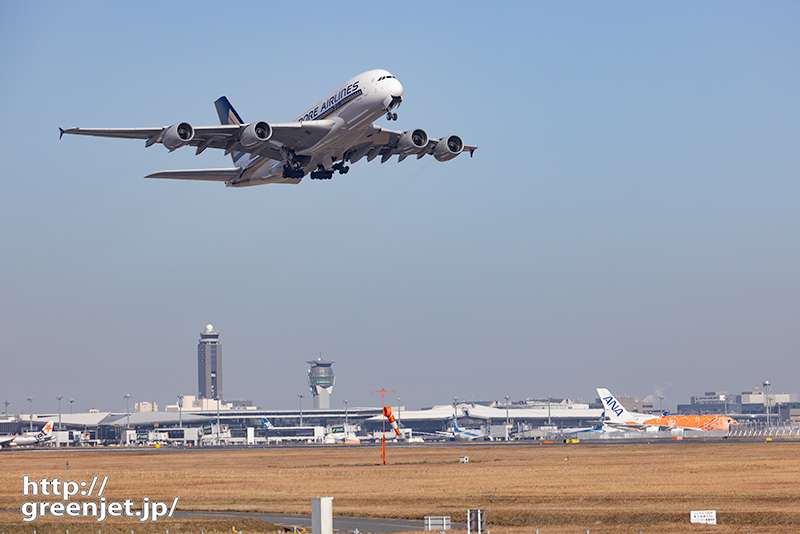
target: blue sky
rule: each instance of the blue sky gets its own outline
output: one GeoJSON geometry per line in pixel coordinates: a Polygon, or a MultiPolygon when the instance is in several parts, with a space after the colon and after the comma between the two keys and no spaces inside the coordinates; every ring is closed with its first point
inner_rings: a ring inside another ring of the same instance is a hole
{"type": "Polygon", "coordinates": [[[298,393],[307,394],[305,361],[320,356],[337,361],[333,405],[375,405],[374,389],[394,389],[410,409],[447,402],[454,396],[472,400],[555,396],[594,398],[596,386],[643,398],[661,393],[670,408],[708,390],[739,392],[769,378],[776,391],[796,392],[800,383],[797,355],[800,344],[800,182],[800,7],[795,3],[535,3],[374,3],[337,10],[325,3],[241,3],[227,9],[210,2],[138,3],[5,3],[0,8],[0,87],[7,124],[0,135],[3,208],[0,212],[0,323],[2,327],[0,393],[12,412],[27,411],[26,397],[34,396],[34,411],[56,411],[58,393],[75,400],[75,409],[125,410],[124,393],[162,405],[196,391],[196,343],[207,322],[215,325],[224,346],[224,396],[251,399],[264,408],[296,408],[298,393]],[[333,180],[233,189],[214,183],[144,180],[144,175],[161,170],[231,166],[220,151],[145,149],[140,141],[67,137],[59,142],[57,127],[122,127],[217,123],[213,100],[225,94],[245,120],[287,121],[356,74],[372,68],[388,68],[405,86],[394,129],[424,128],[433,138],[453,133],[480,147],[473,158],[360,162],[333,180]]]}

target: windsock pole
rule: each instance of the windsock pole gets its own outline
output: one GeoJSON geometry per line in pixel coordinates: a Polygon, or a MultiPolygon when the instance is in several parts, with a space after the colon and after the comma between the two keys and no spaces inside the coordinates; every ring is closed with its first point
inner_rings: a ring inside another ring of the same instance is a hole
{"type": "MultiPolygon", "coordinates": [[[[381,393],[382,397],[383,413],[385,417],[382,418],[383,423],[382,438],[382,465],[386,466],[385,434],[385,428],[386,420],[391,414],[391,408],[386,407],[385,402],[385,393],[397,393],[393,390],[386,390],[383,388],[380,390],[374,390],[370,393],[381,393]],[[388,409],[388,415],[386,414],[388,409]]],[[[399,429],[395,427],[397,427],[397,423],[392,421],[395,418],[392,416],[390,421],[395,429],[396,432],[399,436],[399,429]]]]}

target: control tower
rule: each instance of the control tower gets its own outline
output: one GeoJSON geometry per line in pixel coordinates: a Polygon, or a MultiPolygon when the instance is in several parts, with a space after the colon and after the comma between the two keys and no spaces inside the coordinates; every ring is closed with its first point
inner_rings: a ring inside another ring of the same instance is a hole
{"type": "Polygon", "coordinates": [[[215,332],[212,325],[208,324],[205,331],[200,334],[200,340],[198,344],[198,390],[200,398],[211,399],[222,399],[222,349],[219,340],[219,333],[215,332]]]}
{"type": "Polygon", "coordinates": [[[313,409],[330,409],[330,397],[335,381],[334,373],[332,369],[332,365],[336,361],[327,361],[319,359],[306,362],[311,365],[308,374],[308,381],[310,390],[313,395],[313,409]]]}

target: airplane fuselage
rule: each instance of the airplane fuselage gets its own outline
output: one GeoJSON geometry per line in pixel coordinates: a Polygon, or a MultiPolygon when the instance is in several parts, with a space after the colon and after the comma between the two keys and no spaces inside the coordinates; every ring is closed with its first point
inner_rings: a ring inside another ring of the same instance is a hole
{"type": "MultiPolygon", "coordinates": [[[[321,167],[329,171],[333,163],[362,142],[366,143],[371,135],[370,128],[373,122],[384,116],[399,104],[402,99],[403,88],[400,82],[386,70],[378,69],[362,73],[347,82],[298,116],[292,121],[303,123],[327,120],[333,121],[333,125],[329,132],[316,144],[305,150],[298,152],[297,156],[306,156],[307,160],[301,167],[304,172],[311,172],[321,167]]],[[[284,162],[257,156],[253,158],[245,154],[241,161],[236,162],[244,169],[241,178],[227,184],[231,186],[256,185],[266,183],[292,183],[298,180],[283,177],[284,162]]]]}

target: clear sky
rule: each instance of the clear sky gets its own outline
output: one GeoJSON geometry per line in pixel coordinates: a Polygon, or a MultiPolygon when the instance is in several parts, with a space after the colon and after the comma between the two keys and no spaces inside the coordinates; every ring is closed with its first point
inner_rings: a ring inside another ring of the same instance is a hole
{"type": "Polygon", "coordinates": [[[225,397],[250,399],[264,408],[293,409],[307,392],[306,359],[336,359],[332,406],[379,404],[373,389],[393,389],[408,408],[466,400],[562,396],[594,399],[598,386],[641,398],[662,393],[669,408],[707,390],[741,392],[768,378],[778,393],[800,389],[800,7],[797,2],[499,2],[370,2],[357,5],[304,2],[193,2],[3,2],[0,6],[0,90],[5,126],[0,134],[2,185],[0,217],[0,402],[8,399],[10,412],[28,412],[27,396],[34,397],[34,412],[57,411],[56,395],[75,399],[75,409],[125,410],[124,394],[163,405],[197,391],[196,345],[208,322],[222,335],[225,397]],[[480,147],[473,158],[359,162],[332,180],[236,189],[213,183],[142,179],[159,170],[231,166],[221,151],[168,150],[136,141],[68,136],[58,141],[58,127],[136,127],[217,123],[213,100],[225,94],[245,120],[287,121],[359,72],[383,67],[401,79],[405,92],[398,122],[378,124],[402,130],[423,127],[432,138],[454,133],[480,147]]]}

